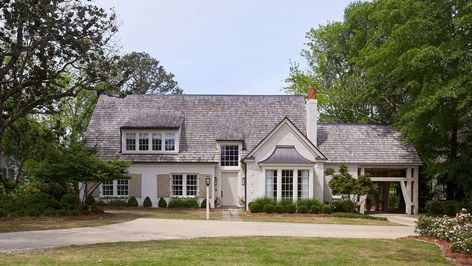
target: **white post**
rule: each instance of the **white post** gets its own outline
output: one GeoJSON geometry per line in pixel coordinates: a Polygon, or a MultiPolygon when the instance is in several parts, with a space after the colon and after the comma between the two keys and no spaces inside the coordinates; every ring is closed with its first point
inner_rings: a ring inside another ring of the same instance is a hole
{"type": "Polygon", "coordinates": [[[206,185],[206,220],[209,220],[210,218],[209,205],[210,207],[209,202],[209,188],[211,180],[209,176],[208,175],[205,179],[206,185]]]}

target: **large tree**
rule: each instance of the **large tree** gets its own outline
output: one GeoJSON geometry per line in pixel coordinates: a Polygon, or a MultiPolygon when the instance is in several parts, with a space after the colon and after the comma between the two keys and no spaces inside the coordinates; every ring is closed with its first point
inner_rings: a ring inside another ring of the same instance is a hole
{"type": "Polygon", "coordinates": [[[426,173],[431,177],[436,177],[448,186],[447,197],[451,199],[463,199],[465,188],[472,197],[472,179],[471,172],[472,158],[467,150],[472,126],[472,17],[472,2],[464,0],[407,0],[403,1],[389,0],[377,0],[368,2],[356,2],[346,8],[343,21],[330,23],[310,30],[307,34],[307,47],[302,53],[307,60],[309,67],[308,71],[302,71],[298,68],[292,66],[292,75],[287,79],[289,92],[300,93],[303,88],[299,84],[299,80],[308,80],[319,89],[321,95],[322,119],[327,120],[349,122],[369,122],[394,124],[403,134],[408,141],[414,144],[426,164],[426,173]]]}

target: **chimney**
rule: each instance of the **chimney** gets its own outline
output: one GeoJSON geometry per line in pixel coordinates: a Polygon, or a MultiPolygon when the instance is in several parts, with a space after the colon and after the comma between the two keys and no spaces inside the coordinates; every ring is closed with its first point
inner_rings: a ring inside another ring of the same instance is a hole
{"type": "Polygon", "coordinates": [[[309,88],[308,91],[306,106],[306,116],[307,122],[306,120],[307,135],[308,139],[316,146],[317,146],[317,124],[318,120],[317,101],[316,96],[317,92],[315,88],[309,88]]]}

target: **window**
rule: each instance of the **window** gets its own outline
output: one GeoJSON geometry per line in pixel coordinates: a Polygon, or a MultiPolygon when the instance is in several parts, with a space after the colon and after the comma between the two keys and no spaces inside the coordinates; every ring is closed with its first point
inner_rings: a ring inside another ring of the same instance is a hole
{"type": "Polygon", "coordinates": [[[139,150],[141,151],[145,151],[149,149],[149,142],[148,133],[139,133],[139,150]]]}
{"type": "Polygon", "coordinates": [[[117,195],[120,196],[128,196],[128,191],[129,185],[128,181],[130,180],[126,180],[120,179],[121,180],[117,180],[117,195]]]}
{"type": "Polygon", "coordinates": [[[298,170],[298,200],[303,199],[305,199],[309,197],[309,170],[298,170]]]}
{"type": "Polygon", "coordinates": [[[172,178],[172,194],[175,196],[179,196],[183,195],[183,175],[173,175],[172,178]]]}
{"type": "Polygon", "coordinates": [[[277,170],[266,170],[266,195],[264,195],[268,198],[277,199],[277,170]]]}
{"type": "Polygon", "coordinates": [[[221,166],[239,166],[239,145],[221,145],[221,153],[220,160],[221,166]]]}
{"type": "Polygon", "coordinates": [[[197,175],[187,175],[186,185],[186,195],[189,196],[196,196],[197,194],[197,175]]]}
{"type": "Polygon", "coordinates": [[[175,135],[172,133],[169,133],[165,134],[165,150],[167,151],[171,151],[175,150],[175,135]]]}
{"type": "Polygon", "coordinates": [[[136,150],[136,133],[126,133],[126,150],[131,151],[136,150]]]}
{"type": "Polygon", "coordinates": [[[113,181],[107,181],[109,182],[104,182],[102,185],[102,195],[105,196],[113,196],[113,181]]]}
{"type": "Polygon", "coordinates": [[[161,152],[165,153],[177,151],[179,142],[177,138],[176,131],[152,130],[145,130],[130,132],[127,129],[123,134],[122,144],[124,153],[126,151],[138,153],[157,153],[161,152]]]}
{"type": "Polygon", "coordinates": [[[172,175],[172,196],[197,196],[198,186],[198,176],[194,174],[179,174],[177,175],[172,175]]]}
{"type": "Polygon", "coordinates": [[[281,175],[282,181],[281,185],[282,193],[282,200],[285,199],[293,199],[293,170],[282,170],[282,177],[281,175]]]}
{"type": "Polygon", "coordinates": [[[152,136],[152,150],[154,151],[158,151],[162,150],[162,143],[161,134],[159,133],[153,133],[152,136]]]}

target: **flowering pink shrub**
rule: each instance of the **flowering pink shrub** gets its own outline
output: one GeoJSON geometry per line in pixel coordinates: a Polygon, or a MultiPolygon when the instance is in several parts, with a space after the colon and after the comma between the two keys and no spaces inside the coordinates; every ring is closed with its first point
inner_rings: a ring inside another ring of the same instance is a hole
{"type": "Polygon", "coordinates": [[[422,236],[432,237],[442,239],[450,242],[451,246],[451,250],[466,253],[472,254],[472,216],[466,209],[462,209],[453,219],[447,216],[439,217],[420,216],[415,231],[422,236]]]}

